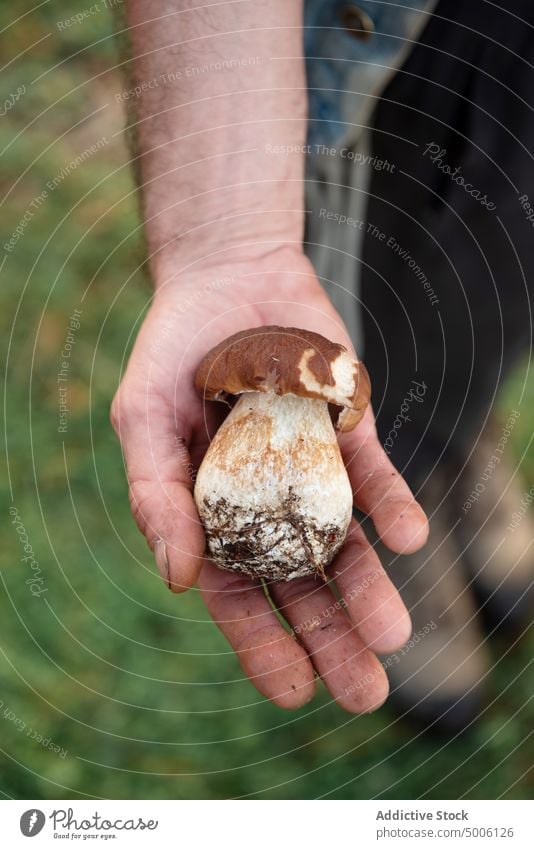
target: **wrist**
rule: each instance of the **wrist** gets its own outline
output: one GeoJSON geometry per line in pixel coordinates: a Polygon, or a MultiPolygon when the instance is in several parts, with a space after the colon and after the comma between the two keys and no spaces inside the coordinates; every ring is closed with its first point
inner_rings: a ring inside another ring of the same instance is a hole
{"type": "Polygon", "coordinates": [[[286,240],[280,241],[257,238],[240,245],[220,245],[199,257],[188,245],[188,251],[184,250],[184,245],[169,246],[151,257],[150,266],[155,292],[178,288],[192,291],[210,286],[213,291],[224,290],[226,282],[230,280],[234,283],[239,280],[246,286],[246,281],[254,280],[256,286],[259,277],[267,288],[270,284],[269,278],[261,276],[263,271],[271,272],[278,270],[281,275],[297,267],[306,267],[313,276],[313,270],[303,251],[301,241],[297,239],[295,244],[289,244],[286,240]]]}

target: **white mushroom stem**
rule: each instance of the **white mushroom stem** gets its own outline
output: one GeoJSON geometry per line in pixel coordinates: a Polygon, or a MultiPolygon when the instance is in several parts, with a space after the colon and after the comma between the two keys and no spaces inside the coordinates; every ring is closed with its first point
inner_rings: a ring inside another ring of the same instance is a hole
{"type": "Polygon", "coordinates": [[[206,533],[210,555],[221,567],[273,579],[289,579],[316,572],[322,573],[345,539],[352,512],[352,491],[339,449],[326,402],[288,394],[280,396],[273,393],[248,392],[242,395],[215,436],[199,470],[195,488],[195,499],[206,533]]]}

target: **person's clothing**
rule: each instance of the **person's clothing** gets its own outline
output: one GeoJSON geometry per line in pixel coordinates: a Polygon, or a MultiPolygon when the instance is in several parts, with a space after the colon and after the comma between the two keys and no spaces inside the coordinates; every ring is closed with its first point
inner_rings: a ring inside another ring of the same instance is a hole
{"type": "Polygon", "coordinates": [[[315,145],[340,148],[353,146],[366,126],[375,104],[387,81],[402,63],[414,45],[435,3],[431,0],[399,0],[395,3],[378,0],[364,0],[351,4],[337,0],[305,0],[304,40],[307,68],[309,130],[307,139],[315,152],[315,145]]]}
{"type": "Polygon", "coordinates": [[[304,39],[307,67],[309,127],[306,166],[306,250],[328,294],[345,321],[358,351],[362,348],[360,312],[358,307],[360,263],[363,245],[365,208],[371,170],[391,167],[371,157],[369,150],[369,132],[371,116],[381,92],[413,47],[436,0],[403,0],[395,4],[367,0],[354,4],[328,0],[305,0],[304,39]],[[339,223],[343,215],[349,224],[339,223]]]}
{"type": "Polygon", "coordinates": [[[510,0],[503,9],[482,0],[459,4],[453,0],[441,0],[413,52],[385,90],[374,117],[372,153],[396,163],[393,173],[373,171],[366,217],[384,237],[369,234],[364,244],[362,286],[365,361],[371,373],[380,436],[385,443],[413,380],[426,383],[424,403],[410,404],[409,419],[394,433],[391,457],[414,484],[442,459],[462,465],[477,439],[494,404],[499,385],[516,359],[530,348],[532,327],[531,302],[534,283],[534,168],[532,145],[534,134],[534,5],[526,0],[510,0]]]}
{"type": "Polygon", "coordinates": [[[448,485],[442,470],[437,470],[418,493],[420,502],[431,517],[428,543],[420,550],[408,556],[393,554],[371,531],[370,536],[376,552],[409,610],[412,623],[412,635],[400,651],[390,653],[383,660],[390,684],[390,701],[402,716],[441,733],[456,734],[475,722],[484,705],[486,680],[491,666],[491,656],[473,585],[468,587],[458,540],[451,528],[450,500],[442,497],[448,485]]]}
{"type": "Polygon", "coordinates": [[[310,112],[307,196],[307,249],[324,285],[345,321],[370,373],[380,439],[397,467],[407,478],[430,519],[430,542],[419,552],[398,558],[369,535],[410,610],[415,633],[403,651],[385,658],[393,698],[405,714],[434,729],[456,733],[472,725],[479,714],[491,662],[481,613],[492,628],[524,628],[531,606],[530,521],[512,508],[522,494],[506,447],[521,411],[521,392],[495,432],[484,426],[505,372],[531,344],[531,298],[534,282],[534,152],[534,4],[525,0],[509,0],[505,9],[488,0],[440,0],[430,15],[427,4],[360,3],[374,22],[375,34],[363,42],[341,30],[336,15],[346,20],[346,5],[317,0],[307,5],[319,26],[306,35],[310,112]],[[506,516],[511,510],[518,522],[507,529],[506,516]]]}
{"type": "Polygon", "coordinates": [[[462,460],[481,429],[503,375],[530,344],[530,301],[533,279],[534,168],[530,140],[534,135],[534,6],[526,0],[510,0],[504,9],[483,0],[460,4],[451,0],[441,0],[430,15],[431,3],[362,2],[357,5],[374,21],[374,34],[362,41],[342,27],[347,18],[347,4],[316,0],[307,4],[306,39],[310,113],[307,197],[307,250],[323,282],[355,338],[356,350],[363,351],[356,317],[360,298],[364,340],[363,355],[371,376],[380,437],[397,465],[413,483],[444,456],[462,460]],[[425,386],[423,401],[410,401],[414,380],[425,386]],[[336,149],[334,154],[315,152],[316,144],[336,149]],[[374,129],[366,138],[365,129],[372,120],[374,129]],[[353,159],[339,152],[353,150],[353,159]],[[342,215],[355,220],[339,222],[342,215]]]}

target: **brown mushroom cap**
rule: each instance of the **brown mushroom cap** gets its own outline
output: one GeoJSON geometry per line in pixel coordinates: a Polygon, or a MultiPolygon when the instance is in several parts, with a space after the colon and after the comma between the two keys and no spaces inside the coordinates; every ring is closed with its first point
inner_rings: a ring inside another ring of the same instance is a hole
{"type": "Polygon", "coordinates": [[[231,336],[210,350],[200,364],[195,376],[195,387],[205,400],[225,400],[228,395],[236,396],[246,392],[273,392],[279,395],[290,393],[299,396],[325,400],[333,409],[333,422],[336,430],[351,431],[362,418],[369,402],[371,388],[368,374],[363,363],[353,358],[342,344],[331,342],[320,334],[292,327],[264,326],[242,331],[231,336]]]}

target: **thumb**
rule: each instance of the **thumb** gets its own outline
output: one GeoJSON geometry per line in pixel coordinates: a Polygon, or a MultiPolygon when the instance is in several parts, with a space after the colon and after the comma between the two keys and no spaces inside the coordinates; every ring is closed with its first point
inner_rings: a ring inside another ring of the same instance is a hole
{"type": "Polygon", "coordinates": [[[169,589],[175,592],[183,592],[195,584],[201,568],[205,542],[192,494],[193,486],[192,468],[185,440],[181,435],[175,413],[161,397],[151,396],[147,393],[135,394],[121,386],[112,404],[111,421],[122,447],[129,486],[130,505],[136,522],[153,552],[159,570],[169,589]]]}

